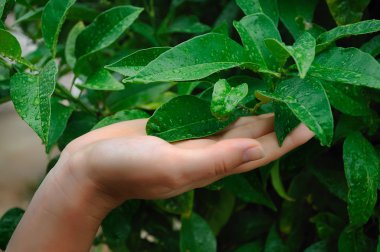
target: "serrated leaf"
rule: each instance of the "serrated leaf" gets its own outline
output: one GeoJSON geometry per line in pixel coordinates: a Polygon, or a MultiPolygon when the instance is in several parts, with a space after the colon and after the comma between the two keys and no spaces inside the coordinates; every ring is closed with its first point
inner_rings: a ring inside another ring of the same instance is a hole
{"type": "Polygon", "coordinates": [[[193,96],[179,96],[172,99],[158,108],[148,121],[146,128],[147,134],[159,137],[169,142],[178,141],[186,139],[199,138],[211,135],[218,132],[226,127],[237,119],[232,116],[227,120],[220,121],[211,114],[210,107],[210,103],[193,96]]]}
{"type": "Polygon", "coordinates": [[[35,75],[24,73],[18,73],[12,76],[10,84],[10,94],[16,110],[23,120],[35,131],[45,144],[48,142],[48,138],[50,125],[51,111],[51,104],[50,99],[55,89],[56,77],[58,70],[55,63],[52,59],[42,68],[39,74],[35,75]]]}
{"type": "Polygon", "coordinates": [[[23,58],[22,57],[22,52],[21,47],[17,39],[9,32],[5,30],[1,29],[0,30],[0,55],[22,64],[30,68],[33,68],[32,64],[23,58]]]}
{"type": "Polygon", "coordinates": [[[129,26],[136,20],[139,15],[144,9],[132,6],[125,5],[127,6],[118,6],[110,9],[102,13],[87,27],[78,35],[76,42],[76,49],[75,53],[77,58],[87,54],[93,53],[102,49],[108,46],[118,39],[129,26]]]}
{"type": "Polygon", "coordinates": [[[63,133],[66,127],[69,118],[74,109],[72,107],[68,107],[63,105],[56,99],[52,99],[51,102],[51,111],[50,124],[49,129],[48,140],[46,144],[46,153],[50,152],[54,144],[56,143],[63,133]]]}
{"type": "Polygon", "coordinates": [[[71,29],[67,37],[66,43],[65,46],[65,58],[67,63],[70,67],[73,70],[76,63],[75,50],[76,40],[78,36],[83,30],[85,27],[84,23],[81,21],[80,21],[71,29]]]}
{"type": "Polygon", "coordinates": [[[128,55],[117,61],[106,66],[105,68],[112,71],[117,72],[125,76],[134,76],[153,60],[163,53],[170,49],[170,47],[153,47],[151,48],[139,50],[133,53],[128,55]]]}
{"type": "Polygon", "coordinates": [[[329,82],[323,82],[323,86],[328,96],[330,102],[333,107],[337,109],[343,113],[354,116],[369,115],[371,114],[371,110],[369,107],[369,100],[366,95],[362,87],[351,85],[346,85],[338,83],[337,84],[329,82]]]}
{"type": "Polygon", "coordinates": [[[219,118],[225,118],[229,116],[236,108],[239,103],[247,96],[248,92],[248,85],[245,83],[239,85],[235,87],[231,87],[225,79],[222,79],[215,83],[212,96],[211,105],[211,111],[213,115],[219,118]]]}
{"type": "Polygon", "coordinates": [[[273,56],[266,46],[264,40],[272,38],[282,42],[281,37],[278,30],[273,22],[269,17],[264,14],[259,13],[250,15],[243,18],[238,22],[234,22],[234,25],[240,36],[245,48],[248,52],[251,60],[253,62],[259,66],[263,69],[277,70],[278,62],[273,56]]]}
{"type": "Polygon", "coordinates": [[[348,193],[348,212],[351,226],[355,227],[359,227],[365,224],[371,216],[377,200],[377,186],[379,174],[379,161],[375,150],[371,143],[361,135],[362,134],[357,132],[349,135],[346,139],[343,146],[343,150],[344,168],[349,190],[348,193]]]}
{"type": "Polygon", "coordinates": [[[326,2],[332,15],[334,19],[338,25],[343,25],[360,21],[362,17],[363,13],[367,6],[370,2],[370,0],[327,0],[326,2]]]}
{"type": "Polygon", "coordinates": [[[11,209],[10,209],[1,217],[0,222],[0,249],[5,250],[8,243],[11,237],[22,217],[25,211],[19,208],[13,208],[11,209]]]}
{"type": "Polygon", "coordinates": [[[339,26],[333,29],[320,34],[317,40],[317,50],[320,50],[326,47],[330,44],[337,40],[347,37],[361,35],[380,31],[380,20],[366,20],[357,23],[346,25],[339,26]]]}
{"type": "Polygon", "coordinates": [[[298,119],[288,107],[287,105],[281,102],[274,101],[273,104],[273,108],[275,115],[274,129],[276,133],[277,138],[280,145],[282,145],[284,141],[288,134],[294,130],[300,123],[299,119],[298,119]]]}
{"type": "Polygon", "coordinates": [[[180,252],[217,252],[217,246],[215,237],[213,234],[211,229],[203,218],[197,214],[193,212],[190,216],[183,216],[181,220],[182,220],[182,226],[180,236],[180,252]]]}
{"type": "Polygon", "coordinates": [[[147,83],[151,82],[186,81],[201,79],[219,71],[247,64],[249,60],[244,49],[234,41],[228,37],[222,34],[210,33],[193,38],[174,47],[163,53],[141,70],[137,75],[125,80],[126,82],[147,83]]]}
{"type": "Polygon", "coordinates": [[[367,42],[360,47],[360,50],[367,53],[371,54],[374,57],[378,57],[376,56],[380,55],[380,35],[377,35],[367,42]]]}
{"type": "Polygon", "coordinates": [[[161,200],[155,200],[154,203],[158,208],[168,213],[175,214],[183,214],[187,215],[191,214],[194,202],[194,191],[189,191],[178,196],[167,199],[161,200]]]}
{"type": "Polygon", "coordinates": [[[263,13],[272,19],[273,22],[277,25],[277,24],[279,20],[279,12],[276,0],[236,0],[237,5],[242,9],[245,15],[249,15],[259,13],[263,13]]]}
{"type": "Polygon", "coordinates": [[[124,89],[124,85],[119,82],[116,78],[105,69],[101,69],[94,74],[89,77],[88,78],[84,84],[76,84],[76,86],[87,89],[96,90],[104,90],[115,91],[122,90],[124,89]]]}
{"type": "Polygon", "coordinates": [[[149,114],[144,111],[135,109],[131,109],[133,110],[126,110],[120,111],[113,115],[104,118],[95,125],[92,129],[93,130],[107,126],[116,123],[124,121],[147,118],[149,117],[149,114]]]}
{"type": "Polygon", "coordinates": [[[370,55],[355,48],[345,48],[335,47],[318,55],[315,59],[309,71],[309,75],[311,75],[328,81],[345,83],[353,85],[364,86],[380,89],[380,64],[370,55]]]}
{"type": "Polygon", "coordinates": [[[310,0],[306,1],[302,0],[279,0],[278,3],[280,18],[282,22],[296,40],[304,31],[307,31],[312,25],[313,18],[315,9],[318,3],[318,0],[310,0]],[[300,23],[297,21],[301,20],[304,22],[300,23]]]}
{"type": "Polygon", "coordinates": [[[41,17],[42,27],[41,26],[42,33],[45,43],[51,50],[53,58],[55,57],[58,38],[61,28],[65,20],[67,13],[70,8],[77,0],[49,0],[44,9],[41,17]]]}
{"type": "Polygon", "coordinates": [[[320,140],[322,145],[330,145],[333,137],[333,119],[330,105],[325,92],[319,80],[312,78],[298,79],[300,78],[293,78],[281,82],[277,87],[274,93],[271,93],[263,91],[256,91],[264,96],[271,98],[279,102],[286,104],[296,117],[315,133],[317,138],[320,140]]]}
{"type": "Polygon", "coordinates": [[[296,64],[301,78],[305,77],[314,59],[315,55],[316,40],[314,38],[310,33],[306,32],[299,36],[295,43],[291,46],[287,46],[283,43],[275,39],[266,39],[265,42],[270,51],[275,55],[276,55],[281,59],[282,65],[286,62],[286,59],[290,56],[293,58],[296,64]]]}

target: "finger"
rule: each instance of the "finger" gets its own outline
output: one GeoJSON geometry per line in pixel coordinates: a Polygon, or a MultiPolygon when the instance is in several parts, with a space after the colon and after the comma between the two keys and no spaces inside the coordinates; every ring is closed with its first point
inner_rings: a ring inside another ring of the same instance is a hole
{"type": "Polygon", "coordinates": [[[241,165],[237,169],[233,170],[233,173],[239,173],[248,171],[265,165],[279,158],[294,149],[305,143],[311,139],[315,135],[305,125],[301,124],[287,136],[282,145],[283,146],[279,146],[277,138],[274,132],[261,137],[256,140],[261,143],[261,144],[265,154],[264,158],[241,165]]]}

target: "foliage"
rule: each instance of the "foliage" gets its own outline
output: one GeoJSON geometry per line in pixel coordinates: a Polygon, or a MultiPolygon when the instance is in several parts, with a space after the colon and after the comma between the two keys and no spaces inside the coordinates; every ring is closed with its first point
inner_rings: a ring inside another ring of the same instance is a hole
{"type": "MultiPolygon", "coordinates": [[[[49,153],[55,145],[61,150],[73,139],[87,132],[116,122],[149,117],[146,133],[171,141],[203,137],[217,133],[242,116],[275,112],[275,129],[280,145],[291,131],[301,122],[315,133],[316,139],[272,164],[248,173],[229,177],[207,187],[166,200],[152,201],[133,200],[112,211],[102,224],[103,229],[94,242],[95,246],[106,244],[114,251],[310,251],[374,251],[379,239],[379,208],[377,191],[380,186],[379,160],[380,140],[379,126],[380,92],[380,37],[379,2],[366,0],[228,0],[219,1],[213,0],[105,0],[100,1],[78,0],[1,0],[0,8],[0,103],[11,100],[20,116],[40,137],[49,153]],[[16,35],[21,32],[37,46],[33,52],[23,52],[16,35]],[[72,78],[71,86],[62,83],[62,76],[72,78]]],[[[0,221],[0,244],[3,249],[23,212],[13,208],[0,221]]]]}

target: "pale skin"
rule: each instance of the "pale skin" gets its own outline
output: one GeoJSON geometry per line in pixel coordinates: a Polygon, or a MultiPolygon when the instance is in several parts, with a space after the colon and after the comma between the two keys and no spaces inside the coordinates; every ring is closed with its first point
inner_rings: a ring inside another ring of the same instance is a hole
{"type": "Polygon", "coordinates": [[[313,133],[303,125],[298,126],[285,140],[283,145],[279,147],[273,128],[273,114],[241,118],[228,128],[217,135],[208,138],[182,141],[172,144],[155,137],[147,136],[145,132],[146,118],[114,124],[91,132],[76,139],[66,147],[56,165],[47,176],[35,194],[25,214],[8,244],[7,252],[35,251],[44,252],[88,252],[102,220],[111,210],[127,200],[134,199],[159,199],[168,198],[196,188],[203,187],[228,175],[250,171],[273,161],[306,142],[313,137],[313,133]]]}

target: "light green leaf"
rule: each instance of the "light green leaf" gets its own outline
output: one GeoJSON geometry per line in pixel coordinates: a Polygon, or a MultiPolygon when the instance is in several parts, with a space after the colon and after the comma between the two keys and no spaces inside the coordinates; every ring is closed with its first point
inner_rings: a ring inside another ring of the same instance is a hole
{"type": "Polygon", "coordinates": [[[355,48],[345,48],[335,47],[322,53],[316,57],[309,71],[309,75],[311,75],[328,81],[345,83],[353,85],[364,86],[380,89],[380,64],[370,55],[355,48]]]}
{"type": "Polygon", "coordinates": [[[217,247],[216,240],[211,229],[205,220],[197,214],[193,212],[190,216],[182,216],[182,225],[180,235],[180,252],[217,252],[217,247]]]}
{"type": "Polygon", "coordinates": [[[362,87],[337,83],[333,83],[325,81],[323,82],[323,86],[328,96],[330,102],[333,107],[346,114],[355,116],[368,115],[372,113],[369,107],[369,103],[370,99],[367,98],[365,93],[362,87]]]}
{"type": "Polygon", "coordinates": [[[293,198],[288,195],[285,189],[281,179],[280,172],[280,167],[278,159],[277,161],[275,161],[273,165],[270,173],[271,175],[271,179],[273,187],[279,196],[288,201],[295,201],[293,198]]]}
{"type": "Polygon", "coordinates": [[[87,54],[93,53],[102,49],[108,46],[118,39],[129,26],[136,20],[139,15],[144,9],[132,6],[117,6],[106,11],[102,13],[87,27],[78,35],[76,42],[76,49],[75,53],[77,58],[87,54]]]}
{"type": "Polygon", "coordinates": [[[113,91],[122,90],[124,89],[124,85],[119,82],[115,77],[106,70],[105,69],[101,69],[94,74],[90,76],[84,84],[76,84],[76,86],[87,89],[96,90],[109,90],[113,91]]]}
{"type": "Polygon", "coordinates": [[[367,6],[370,2],[370,0],[326,0],[326,2],[329,8],[331,14],[338,25],[343,25],[357,22],[361,20],[363,13],[367,6]]]}
{"type": "Polygon", "coordinates": [[[173,21],[173,22],[168,28],[165,33],[180,33],[199,34],[204,33],[210,31],[211,28],[207,25],[204,24],[200,22],[196,16],[181,16],[177,18],[173,21]]]}
{"type": "Polygon", "coordinates": [[[228,120],[220,121],[211,114],[210,105],[211,104],[194,96],[179,96],[174,98],[157,109],[150,119],[148,121],[146,128],[147,134],[159,137],[170,142],[187,139],[198,138],[208,136],[218,132],[226,127],[236,119],[232,115],[228,120]]]}
{"type": "Polygon", "coordinates": [[[160,83],[158,84],[143,85],[137,84],[129,84],[125,86],[124,90],[111,93],[106,100],[106,106],[113,112],[127,109],[134,108],[144,105],[157,100],[162,96],[162,94],[174,85],[170,83],[160,83]]]}
{"type": "Polygon", "coordinates": [[[286,104],[296,117],[306,125],[311,130],[315,133],[317,138],[320,140],[322,145],[330,145],[333,137],[333,119],[330,105],[325,92],[319,80],[312,78],[298,79],[300,78],[293,78],[281,82],[277,87],[274,93],[271,93],[263,91],[256,91],[262,95],[271,98],[279,102],[286,104]]]}
{"type": "Polygon", "coordinates": [[[365,224],[371,216],[377,200],[377,186],[379,174],[379,166],[380,166],[376,151],[369,141],[360,133],[356,132],[349,135],[346,139],[343,146],[343,152],[344,168],[349,190],[348,193],[348,212],[351,226],[355,227],[359,227],[365,224]]]}
{"type": "Polygon", "coordinates": [[[337,40],[347,37],[360,35],[372,33],[380,31],[380,20],[367,20],[356,23],[347,25],[339,26],[331,30],[325,32],[320,35],[317,40],[317,45],[318,43],[317,50],[319,51],[325,48],[330,44],[337,40]]]}
{"type": "Polygon", "coordinates": [[[5,250],[8,243],[10,239],[18,224],[23,216],[24,212],[25,211],[19,208],[13,208],[9,210],[1,217],[0,222],[0,249],[5,250]]]}
{"type": "Polygon", "coordinates": [[[46,145],[46,153],[50,152],[54,144],[56,144],[59,138],[60,138],[64,131],[66,127],[68,120],[70,117],[73,111],[73,107],[68,107],[63,105],[56,99],[52,99],[51,102],[51,114],[49,132],[48,137],[48,141],[46,145]]]}
{"type": "Polygon", "coordinates": [[[154,47],[152,48],[144,49],[140,50],[128,55],[117,61],[106,66],[105,67],[106,69],[117,72],[125,76],[134,76],[145,67],[149,63],[155,59],[160,55],[170,49],[170,47],[154,47]]]}
{"type": "Polygon", "coordinates": [[[229,116],[236,108],[239,103],[247,96],[248,92],[248,85],[245,83],[239,85],[235,87],[231,87],[225,79],[222,79],[215,83],[212,96],[211,106],[211,110],[212,114],[218,118],[225,118],[229,116]]]}
{"type": "Polygon", "coordinates": [[[10,94],[16,110],[23,120],[35,131],[45,144],[48,142],[51,114],[51,104],[50,99],[55,87],[56,79],[56,75],[58,71],[55,61],[51,60],[43,67],[38,75],[33,75],[26,73],[18,73],[12,76],[10,86],[10,94]]]}
{"type": "Polygon", "coordinates": [[[41,30],[45,43],[51,50],[54,59],[56,52],[56,48],[59,34],[62,26],[65,20],[67,13],[70,8],[77,0],[49,0],[45,7],[43,11],[41,20],[42,24],[41,30]]]}
{"type": "Polygon", "coordinates": [[[163,53],[151,62],[136,75],[124,81],[128,82],[145,83],[153,82],[176,81],[188,81],[201,79],[219,71],[247,64],[249,60],[244,49],[234,41],[225,35],[214,33],[204,34],[184,42],[163,53]]]}
{"type": "Polygon", "coordinates": [[[84,23],[81,21],[80,21],[73,27],[69,33],[66,41],[65,50],[65,58],[67,63],[70,67],[73,70],[76,63],[75,50],[76,40],[78,36],[83,30],[85,27],[84,23]]]}
{"type": "Polygon", "coordinates": [[[318,2],[318,0],[310,0],[306,1],[302,0],[279,0],[278,5],[280,14],[280,18],[284,25],[290,32],[296,40],[303,32],[308,30],[313,26],[312,22],[313,20],[314,12],[318,2]],[[303,21],[302,23],[299,23],[299,19],[303,21]]]}
{"type": "Polygon", "coordinates": [[[161,200],[155,200],[154,203],[158,208],[168,213],[175,214],[181,214],[190,215],[192,211],[194,202],[194,191],[189,191],[178,196],[167,199],[161,200]]]}
{"type": "Polygon", "coordinates": [[[22,16],[17,18],[18,19],[13,22],[15,23],[12,23],[12,26],[16,26],[16,25],[26,21],[35,20],[37,20],[41,18],[44,9],[45,8],[41,7],[32,10],[26,13],[22,16]]]}
{"type": "Polygon", "coordinates": [[[249,53],[250,60],[259,66],[263,69],[277,70],[278,64],[277,59],[273,57],[272,53],[270,52],[265,44],[265,39],[275,39],[282,42],[279,32],[276,27],[272,20],[268,16],[259,13],[247,16],[242,19],[238,22],[234,22],[234,25],[240,36],[245,48],[249,53]]]}
{"type": "Polygon", "coordinates": [[[5,30],[1,29],[0,30],[0,56],[1,56],[5,57],[22,64],[30,68],[33,68],[32,64],[26,60],[21,56],[22,52],[20,45],[16,38],[9,32],[5,30]]]}
{"type": "Polygon", "coordinates": [[[293,58],[296,64],[301,78],[305,77],[314,59],[315,55],[316,40],[314,38],[310,33],[306,32],[301,35],[297,39],[293,46],[287,46],[283,43],[275,39],[266,39],[265,42],[270,51],[275,55],[277,55],[281,60],[282,65],[285,64],[287,58],[290,56],[293,58]]]}
{"type": "Polygon", "coordinates": [[[360,47],[360,50],[367,53],[371,54],[374,57],[378,57],[376,56],[380,55],[380,35],[377,35],[367,42],[360,47]]]}
{"type": "Polygon", "coordinates": [[[149,114],[141,110],[134,109],[130,110],[126,110],[120,111],[113,115],[104,118],[95,125],[92,129],[93,130],[107,126],[116,123],[124,121],[147,118],[149,117],[149,114]]]}
{"type": "Polygon", "coordinates": [[[242,9],[245,14],[245,15],[249,15],[259,13],[263,13],[272,19],[273,22],[277,25],[277,24],[279,20],[279,12],[277,4],[277,0],[236,0],[237,5],[242,9]]]}

